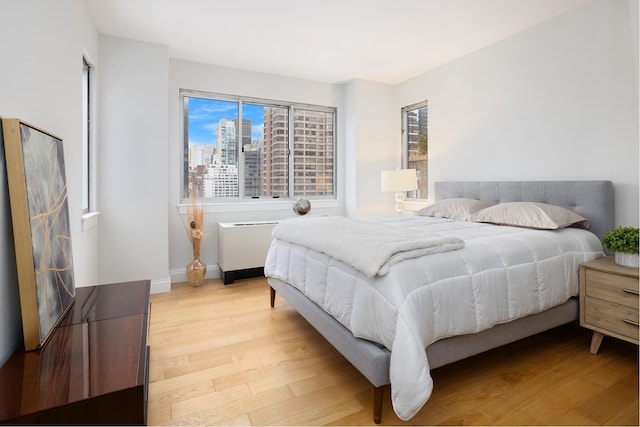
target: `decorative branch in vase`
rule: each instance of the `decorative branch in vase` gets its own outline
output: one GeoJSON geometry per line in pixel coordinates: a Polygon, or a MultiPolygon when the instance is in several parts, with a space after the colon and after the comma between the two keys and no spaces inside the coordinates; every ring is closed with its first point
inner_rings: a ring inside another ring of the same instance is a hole
{"type": "Polygon", "coordinates": [[[191,202],[187,207],[186,214],[187,220],[185,226],[193,251],[193,261],[186,266],[186,275],[190,285],[196,287],[201,286],[204,282],[207,267],[205,263],[200,260],[200,253],[203,237],[204,215],[204,200],[196,197],[192,195],[191,202]]]}

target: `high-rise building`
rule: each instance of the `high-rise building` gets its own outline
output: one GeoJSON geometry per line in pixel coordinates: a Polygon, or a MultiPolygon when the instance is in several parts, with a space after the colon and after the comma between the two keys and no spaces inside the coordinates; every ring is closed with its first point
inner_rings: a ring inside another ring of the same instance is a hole
{"type": "Polygon", "coordinates": [[[237,120],[220,119],[216,129],[216,149],[213,156],[213,161],[208,170],[207,174],[203,179],[203,191],[206,198],[219,198],[238,197],[239,193],[238,161],[237,136],[236,126],[237,120]]]}
{"type": "Polygon", "coordinates": [[[235,124],[236,120],[231,120],[221,119],[216,129],[216,137],[217,151],[220,156],[220,161],[222,165],[237,165],[238,160],[237,155],[236,128],[235,124]]]}
{"type": "MultiPolygon", "coordinates": [[[[321,196],[333,194],[334,190],[334,136],[333,113],[299,109],[295,109],[293,120],[293,192],[293,196],[321,196]]],[[[265,194],[288,197],[288,184],[289,156],[288,137],[289,121],[288,110],[281,108],[265,107],[264,116],[263,190],[265,194]]]]}
{"type": "Polygon", "coordinates": [[[194,168],[189,170],[189,196],[194,196],[198,198],[205,197],[204,190],[204,185],[203,181],[208,172],[207,165],[198,165],[194,168]]]}
{"type": "Polygon", "coordinates": [[[270,107],[264,107],[264,147],[262,160],[263,164],[263,175],[262,180],[263,194],[273,196],[284,197],[288,197],[288,110],[284,108],[270,107]]]}
{"type": "Polygon", "coordinates": [[[258,197],[262,195],[262,178],[263,172],[262,153],[263,143],[256,143],[254,144],[247,144],[243,146],[244,158],[244,193],[245,197],[258,197]]]}
{"type": "Polygon", "coordinates": [[[188,178],[187,192],[185,194],[191,195],[192,194],[198,197],[203,197],[203,191],[202,182],[203,176],[207,174],[207,169],[213,160],[214,146],[212,145],[194,144],[189,144],[189,165],[187,178],[188,178]]]}
{"type": "MultiPolygon", "coordinates": [[[[252,143],[251,139],[252,131],[251,126],[252,128],[252,123],[250,119],[242,119],[242,141],[240,142],[240,146],[244,147],[244,146],[252,143]]],[[[239,136],[240,126],[238,126],[238,118],[234,118],[233,120],[235,128],[236,140],[239,140],[239,136]]]]}
{"type": "Polygon", "coordinates": [[[189,169],[196,169],[200,165],[209,165],[213,162],[214,144],[189,144],[189,169]]]}
{"type": "Polygon", "coordinates": [[[215,165],[208,169],[208,173],[203,178],[203,196],[207,198],[222,198],[239,197],[238,187],[239,189],[238,170],[236,165],[215,165]]]}
{"type": "Polygon", "coordinates": [[[293,155],[294,161],[294,196],[322,196],[334,194],[334,126],[332,113],[314,110],[296,109],[294,113],[294,139],[293,143],[294,151],[293,155]]]}

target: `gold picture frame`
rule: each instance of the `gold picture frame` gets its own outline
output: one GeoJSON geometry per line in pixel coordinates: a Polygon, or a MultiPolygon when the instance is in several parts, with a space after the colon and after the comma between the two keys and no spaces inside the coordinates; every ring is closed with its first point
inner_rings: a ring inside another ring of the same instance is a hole
{"type": "Polygon", "coordinates": [[[13,230],[25,349],[29,351],[41,348],[72,304],[75,298],[75,290],[63,146],[60,138],[18,119],[2,119],[2,137],[4,145],[13,230]]]}

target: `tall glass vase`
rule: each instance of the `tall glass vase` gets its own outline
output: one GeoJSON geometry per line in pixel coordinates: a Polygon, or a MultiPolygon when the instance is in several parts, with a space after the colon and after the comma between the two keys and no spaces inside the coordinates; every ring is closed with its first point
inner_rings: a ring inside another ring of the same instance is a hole
{"type": "Polygon", "coordinates": [[[197,287],[201,286],[204,282],[207,268],[206,264],[201,261],[199,257],[195,257],[191,263],[187,265],[186,270],[186,275],[189,282],[192,287],[197,287]]]}

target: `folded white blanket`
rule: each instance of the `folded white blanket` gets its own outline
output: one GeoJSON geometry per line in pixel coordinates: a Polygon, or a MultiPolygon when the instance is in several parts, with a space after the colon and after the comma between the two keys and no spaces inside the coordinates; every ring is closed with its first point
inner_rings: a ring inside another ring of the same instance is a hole
{"type": "Polygon", "coordinates": [[[456,237],[439,235],[435,233],[403,230],[385,225],[366,222],[342,217],[333,216],[329,217],[314,217],[296,218],[282,221],[274,228],[272,236],[277,239],[318,251],[341,261],[370,277],[387,275],[390,266],[400,261],[425,255],[459,249],[464,246],[464,241],[456,237]]]}

